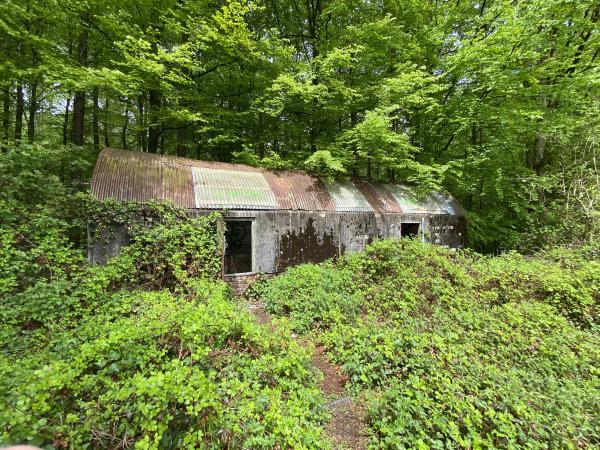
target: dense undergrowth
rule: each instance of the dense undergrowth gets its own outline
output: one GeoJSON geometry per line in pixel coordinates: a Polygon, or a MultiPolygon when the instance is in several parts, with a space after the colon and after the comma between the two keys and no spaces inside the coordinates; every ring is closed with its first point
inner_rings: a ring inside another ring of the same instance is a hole
{"type": "Polygon", "coordinates": [[[600,444],[600,340],[599,336],[600,268],[597,249],[553,250],[528,258],[513,253],[497,257],[485,257],[466,251],[453,251],[408,240],[375,242],[363,253],[345,257],[334,263],[301,266],[254,288],[252,295],[263,297],[272,313],[289,316],[296,331],[308,332],[325,345],[333,362],[340,363],[351,381],[350,389],[367,400],[372,448],[597,448],[600,444]]]}
{"type": "Polygon", "coordinates": [[[179,209],[163,203],[135,204],[97,203],[82,192],[92,157],[75,148],[60,148],[50,151],[42,146],[24,146],[0,151],[0,388],[0,444],[25,443],[51,448],[328,448],[322,425],[326,417],[321,393],[316,387],[308,352],[293,341],[284,323],[276,332],[259,326],[249,313],[232,299],[228,287],[216,279],[220,271],[220,248],[215,227],[216,215],[191,220],[179,209]],[[113,225],[125,226],[133,237],[132,245],[103,267],[88,266],[84,254],[86,224],[91,216],[98,234],[91,239],[102,239],[113,225]]]}
{"type": "Polygon", "coordinates": [[[29,443],[51,448],[328,448],[323,428],[327,415],[310,366],[310,352],[290,339],[291,330],[309,334],[326,347],[330,358],[348,374],[351,391],[367,401],[372,448],[596,448],[600,446],[600,345],[599,331],[600,267],[598,248],[554,249],[527,258],[514,253],[488,258],[465,250],[456,252],[408,240],[373,243],[365,252],[317,265],[301,265],[274,279],[255,285],[252,295],[265,299],[272,313],[290,318],[275,327],[262,327],[230,297],[229,289],[216,279],[220,269],[214,216],[189,220],[183,211],[163,203],[135,204],[98,203],[84,192],[94,156],[81,148],[24,145],[0,150],[0,444],[29,443]],[[91,239],[102,239],[114,224],[125,228],[133,238],[131,245],[104,267],[89,266],[84,259],[88,219],[96,226],[91,239]]]}

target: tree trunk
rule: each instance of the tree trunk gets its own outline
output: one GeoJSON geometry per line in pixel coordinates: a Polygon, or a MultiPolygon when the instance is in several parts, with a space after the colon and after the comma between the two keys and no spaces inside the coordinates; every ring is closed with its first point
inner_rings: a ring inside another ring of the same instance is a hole
{"type": "MultiPolygon", "coordinates": [[[[159,122],[159,111],[161,104],[161,92],[155,87],[149,90],[150,123],[149,127],[148,144],[148,152],[153,153],[157,153],[159,142],[161,126],[159,122]]],[[[152,42],[152,50],[154,54],[158,53],[158,47],[156,42],[152,42]]]]}
{"type": "Polygon", "coordinates": [[[99,90],[97,86],[93,90],[93,99],[92,122],[93,136],[94,148],[97,154],[100,150],[100,144],[99,121],[99,90]]]}
{"type": "MultiPolygon", "coordinates": [[[[177,156],[183,157],[187,156],[188,133],[187,124],[179,124],[179,127],[177,131],[177,139],[176,152],[177,156]]],[[[184,45],[189,41],[189,36],[185,31],[181,36],[181,44],[184,45]]],[[[184,100],[180,100],[180,107],[184,108],[187,107],[187,102],[184,100]]],[[[189,74],[189,70],[186,66],[183,69],[183,74],[187,77],[189,74]]]]}
{"type": "Polygon", "coordinates": [[[156,89],[150,89],[149,92],[150,121],[148,137],[148,152],[153,153],[157,153],[159,144],[160,132],[160,127],[158,115],[158,111],[161,105],[161,101],[160,92],[156,89]]]}
{"type": "Polygon", "coordinates": [[[8,142],[9,138],[10,118],[10,90],[8,87],[3,89],[3,113],[2,124],[4,139],[5,142],[8,142]]]}
{"type": "MultiPolygon", "coordinates": [[[[317,150],[317,141],[318,135],[317,124],[318,120],[313,117],[313,119],[311,119],[310,132],[310,150],[311,154],[316,152],[317,150]]],[[[313,114],[314,116],[315,112],[316,107],[313,107],[313,114]]]]}
{"type": "Polygon", "coordinates": [[[38,84],[33,82],[30,86],[29,99],[28,124],[28,140],[30,144],[34,141],[35,133],[35,117],[37,109],[37,90],[38,84]]]}
{"type": "MultiPolygon", "coordinates": [[[[359,158],[358,150],[357,146],[353,144],[352,147],[353,160],[352,169],[352,176],[358,176],[359,158]]],[[[355,128],[358,122],[358,116],[357,112],[353,111],[350,115],[350,121],[352,130],[355,128]]]]}
{"type": "MultiPolygon", "coordinates": [[[[534,147],[533,159],[532,163],[532,167],[536,172],[539,175],[545,162],[545,157],[546,137],[543,131],[538,131],[535,138],[534,147]]],[[[544,114],[547,109],[549,105],[546,95],[542,95],[540,99],[540,108],[543,114],[544,114]]]]}
{"type": "MultiPolygon", "coordinates": [[[[72,140],[73,144],[80,146],[84,144],[85,95],[85,91],[80,90],[75,93],[73,108],[73,121],[72,140]]],[[[81,67],[85,67],[87,64],[88,50],[88,29],[85,24],[79,36],[78,49],[78,62],[81,67]]],[[[88,13],[85,13],[84,17],[85,19],[88,13]]]]}
{"type": "Polygon", "coordinates": [[[71,99],[70,95],[67,99],[65,107],[65,111],[63,123],[63,145],[66,145],[68,142],[68,136],[69,112],[71,101],[71,99]]]}
{"type": "Polygon", "coordinates": [[[534,149],[533,168],[536,172],[539,175],[544,164],[545,157],[546,137],[543,133],[538,133],[535,138],[534,149]]]}
{"type": "Polygon", "coordinates": [[[125,116],[125,121],[122,130],[122,147],[123,149],[127,149],[127,132],[129,121],[129,105],[130,104],[126,103],[125,116]]]}
{"type": "Polygon", "coordinates": [[[17,86],[17,93],[16,91],[17,99],[16,103],[15,126],[15,140],[20,141],[22,137],[23,118],[24,110],[24,103],[23,86],[19,83],[17,86]]]}
{"type": "Polygon", "coordinates": [[[73,104],[73,115],[72,136],[72,140],[73,144],[80,146],[84,145],[84,127],[85,105],[85,91],[76,91],[73,104]]]}
{"type": "Polygon", "coordinates": [[[177,156],[183,157],[187,157],[187,125],[186,127],[182,127],[177,130],[177,145],[176,152],[177,156]]]}
{"type": "Polygon", "coordinates": [[[311,58],[313,59],[319,56],[318,42],[319,38],[319,23],[320,17],[323,11],[323,5],[321,0],[317,0],[308,2],[307,3],[308,16],[307,18],[309,37],[309,45],[311,49],[311,58]]]}
{"type": "MultiPolygon", "coordinates": [[[[307,9],[308,15],[307,19],[308,29],[308,42],[310,49],[310,53],[309,57],[313,60],[319,56],[319,50],[318,46],[319,36],[319,20],[323,9],[321,0],[307,1],[307,9]]],[[[321,119],[317,116],[317,111],[321,106],[316,96],[312,100],[312,118],[310,124],[310,149],[311,153],[317,152],[317,141],[321,130],[320,129],[321,119]]],[[[312,80],[312,84],[316,86],[321,82],[316,76],[312,80]]]]}
{"type": "Polygon", "coordinates": [[[395,182],[395,172],[394,168],[387,168],[386,171],[386,175],[388,180],[393,183],[395,182]]]}
{"type": "Polygon", "coordinates": [[[138,101],[137,105],[138,109],[137,121],[138,125],[138,146],[141,151],[146,152],[147,150],[147,140],[145,122],[144,118],[145,102],[146,99],[144,94],[138,95],[138,101]]]}
{"type": "Polygon", "coordinates": [[[108,117],[109,119],[109,99],[107,98],[105,99],[104,112],[103,132],[104,134],[104,143],[105,147],[110,147],[109,128],[108,117]]]}
{"type": "MultiPolygon", "coordinates": [[[[475,150],[475,147],[481,146],[482,142],[482,132],[481,128],[477,122],[473,122],[471,130],[471,146],[472,148],[471,153],[481,150],[475,150]]],[[[464,207],[470,210],[473,206],[473,194],[469,192],[464,199],[464,207]]],[[[463,158],[465,163],[469,157],[469,147],[465,145],[463,158]]]]}

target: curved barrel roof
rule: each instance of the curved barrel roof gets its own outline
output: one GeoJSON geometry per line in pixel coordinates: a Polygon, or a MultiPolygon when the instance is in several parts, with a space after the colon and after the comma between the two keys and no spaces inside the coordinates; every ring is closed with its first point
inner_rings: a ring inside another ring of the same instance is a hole
{"type": "Polygon", "coordinates": [[[164,199],[188,209],[300,210],[313,211],[402,213],[464,215],[464,211],[449,194],[433,193],[423,197],[417,196],[412,188],[403,185],[374,183],[359,179],[331,182],[327,182],[301,171],[274,171],[243,165],[193,160],[172,156],[105,148],[100,154],[94,170],[91,185],[92,194],[101,200],[110,198],[120,201],[146,201],[152,199],[164,199]]]}

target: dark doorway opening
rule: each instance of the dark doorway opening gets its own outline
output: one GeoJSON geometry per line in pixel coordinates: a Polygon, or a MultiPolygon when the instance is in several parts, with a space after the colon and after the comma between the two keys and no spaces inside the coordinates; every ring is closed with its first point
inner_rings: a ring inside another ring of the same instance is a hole
{"type": "Polygon", "coordinates": [[[226,274],[252,273],[252,264],[252,221],[243,221],[226,221],[224,269],[226,274]]]}
{"type": "Polygon", "coordinates": [[[402,223],[401,226],[401,236],[404,237],[408,236],[411,237],[418,237],[419,233],[419,228],[420,224],[418,223],[402,223]]]}

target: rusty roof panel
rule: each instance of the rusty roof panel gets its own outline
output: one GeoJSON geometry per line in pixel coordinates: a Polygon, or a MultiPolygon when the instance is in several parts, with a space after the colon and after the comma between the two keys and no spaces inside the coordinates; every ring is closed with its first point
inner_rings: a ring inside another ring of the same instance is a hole
{"type": "Polygon", "coordinates": [[[99,199],[114,199],[120,201],[147,201],[153,199],[169,200],[178,205],[187,208],[194,208],[194,202],[191,173],[189,168],[174,163],[170,158],[159,155],[110,149],[105,149],[99,156],[95,167],[91,185],[91,192],[99,199]]]}
{"type": "Polygon", "coordinates": [[[296,201],[291,190],[292,183],[291,185],[289,178],[280,173],[275,173],[265,172],[264,174],[265,178],[272,190],[277,200],[278,205],[280,209],[290,210],[291,209],[295,209],[296,201]]]}
{"type": "Polygon", "coordinates": [[[313,177],[314,181],[308,189],[312,190],[319,201],[321,205],[321,210],[326,211],[335,211],[336,207],[332,197],[322,180],[313,177]]]}
{"type": "Polygon", "coordinates": [[[195,207],[199,209],[278,209],[278,204],[274,194],[263,174],[259,172],[243,171],[198,167],[192,167],[193,183],[195,198],[195,207]]]}
{"type": "Polygon", "coordinates": [[[265,178],[271,187],[276,197],[280,209],[284,209],[314,211],[335,211],[335,206],[328,192],[320,180],[305,173],[289,171],[281,171],[277,172],[265,171],[264,174],[265,178]]]}
{"type": "Polygon", "coordinates": [[[375,211],[369,203],[367,199],[355,185],[348,181],[340,181],[326,184],[326,188],[331,195],[337,211],[346,212],[375,211]]]}
{"type": "Polygon", "coordinates": [[[356,178],[352,180],[354,184],[361,192],[375,211],[385,213],[398,213],[402,212],[398,203],[391,193],[386,190],[383,186],[368,182],[365,180],[356,178]]]}

